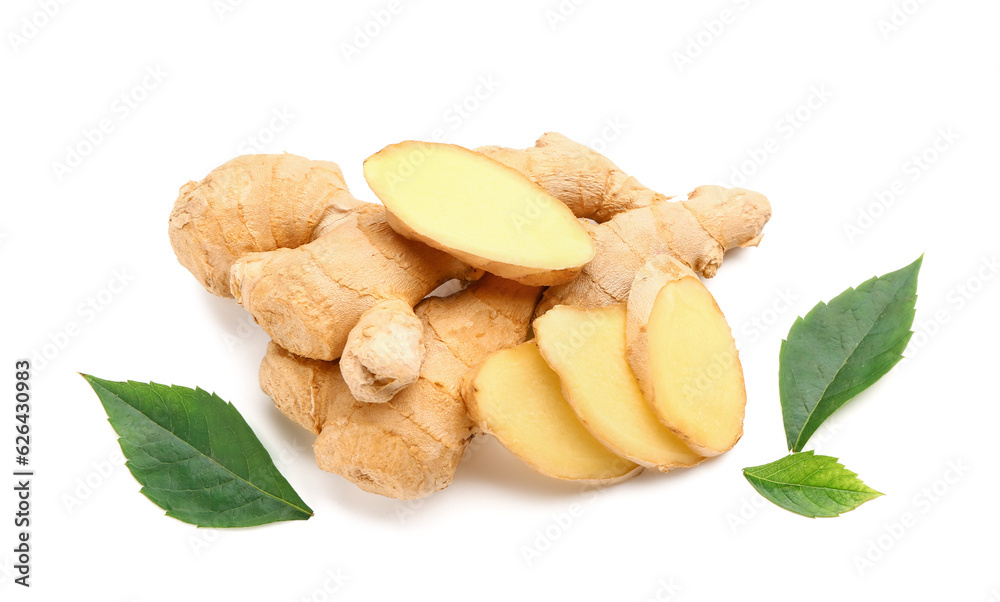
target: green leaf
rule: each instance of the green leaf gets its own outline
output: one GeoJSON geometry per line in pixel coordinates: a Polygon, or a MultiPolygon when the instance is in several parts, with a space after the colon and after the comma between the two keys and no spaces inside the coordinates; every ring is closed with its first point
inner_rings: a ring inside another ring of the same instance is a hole
{"type": "Polygon", "coordinates": [[[744,469],[744,475],[754,488],[764,497],[782,508],[810,518],[823,517],[835,517],[883,494],[865,485],[855,473],[845,468],[834,457],[815,455],[810,451],[790,455],[769,464],[744,469]]]}
{"type": "Polygon", "coordinates": [[[233,405],[204,390],[150,383],[106,381],[89,375],[82,375],[96,392],[108,415],[127,461],[126,465],[142,487],[141,492],[170,516],[201,527],[245,527],[286,520],[306,520],[313,512],[300,498],[281,474],[252,430],[233,405]]]}
{"type": "Polygon", "coordinates": [[[909,266],[866,282],[854,289],[848,289],[826,304],[820,302],[804,317],[796,320],[781,346],[779,360],[779,388],[788,449],[799,452],[825,419],[848,401],[873,384],[899,362],[912,334],[911,329],[915,312],[917,278],[923,256],[909,266]]]}

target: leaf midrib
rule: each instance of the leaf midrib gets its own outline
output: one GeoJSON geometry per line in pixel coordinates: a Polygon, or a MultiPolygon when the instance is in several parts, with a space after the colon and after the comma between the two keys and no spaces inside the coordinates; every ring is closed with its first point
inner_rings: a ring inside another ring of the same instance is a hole
{"type": "MultiPolygon", "coordinates": [[[[144,417],[148,421],[164,432],[172,435],[175,439],[196,452],[200,456],[207,459],[214,464],[233,477],[233,480],[238,480],[248,485],[252,488],[269,497],[301,512],[309,516],[314,514],[306,510],[291,502],[262,489],[253,483],[239,476],[213,458],[205,454],[173,432],[165,428],[151,418],[141,410],[128,402],[98,382],[93,383],[100,387],[115,398],[144,417]]],[[[163,404],[167,404],[166,400],[157,392],[153,391],[163,404]]],[[[227,406],[229,402],[223,401],[227,406]]]]}
{"type": "MultiPolygon", "coordinates": [[[[823,486],[818,486],[799,484],[787,482],[776,481],[750,474],[749,477],[756,479],[760,481],[778,485],[793,487],[807,488],[819,490],[834,491],[852,493],[871,495],[871,492],[867,492],[854,490],[823,486]]],[[[814,471],[814,473],[819,471],[814,471]]]]}

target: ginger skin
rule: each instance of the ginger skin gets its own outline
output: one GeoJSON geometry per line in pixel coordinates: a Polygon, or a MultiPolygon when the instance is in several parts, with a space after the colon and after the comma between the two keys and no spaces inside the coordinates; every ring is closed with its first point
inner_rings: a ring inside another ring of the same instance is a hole
{"type": "Polygon", "coordinates": [[[602,155],[559,134],[547,132],[530,149],[512,149],[493,146],[476,150],[520,171],[570,208],[578,218],[594,219],[598,224],[586,224],[597,246],[595,256],[571,282],[547,288],[537,312],[538,317],[557,304],[596,307],[626,302],[635,273],[653,257],[662,254],[670,255],[706,278],[713,277],[721,265],[725,252],[736,247],[756,246],[771,215],[770,203],[763,195],[749,190],[711,186],[699,186],[682,201],[675,201],[644,186],[602,155]]]}
{"type": "Polygon", "coordinates": [[[416,499],[448,486],[452,481],[459,462],[476,428],[467,414],[460,390],[464,375],[495,351],[514,346],[527,339],[529,323],[541,290],[489,275],[448,297],[430,297],[419,304],[415,311],[425,326],[427,351],[418,380],[385,403],[371,404],[356,401],[344,381],[338,363],[306,359],[290,353],[271,342],[260,369],[260,387],[272,398],[279,409],[297,423],[319,435],[314,446],[318,465],[325,470],[344,476],[363,490],[399,499],[416,499]]]}
{"type": "Polygon", "coordinates": [[[276,343],[295,354],[315,359],[332,360],[341,357],[350,333],[365,313],[382,300],[397,299],[412,307],[438,286],[451,279],[476,278],[480,273],[446,254],[396,234],[387,224],[384,210],[376,204],[367,204],[337,222],[314,241],[296,248],[249,254],[234,262],[231,273],[231,289],[238,302],[249,311],[276,343]]]}
{"type": "Polygon", "coordinates": [[[668,198],[644,186],[601,154],[560,134],[549,132],[540,137],[535,146],[525,149],[512,149],[496,146],[484,146],[474,150],[520,171],[553,196],[567,205],[578,218],[586,218],[602,223],[625,211],[647,206],[668,198]]]}
{"type": "MultiPolygon", "coordinates": [[[[397,235],[388,225],[383,207],[358,200],[350,193],[337,164],[285,154],[240,156],[218,167],[199,182],[188,182],[180,191],[169,220],[170,241],[179,260],[210,293],[235,298],[279,345],[301,356],[326,360],[338,359],[344,352],[352,330],[362,321],[369,325],[381,314],[366,316],[381,301],[395,301],[396,316],[406,317],[391,322],[391,336],[404,344],[389,346],[378,362],[368,360],[368,369],[348,371],[349,382],[361,400],[382,401],[417,377],[422,356],[419,343],[423,331],[411,308],[440,284],[452,279],[471,280],[482,273],[441,252],[397,235]]],[[[351,341],[360,348],[346,350],[352,360],[371,356],[365,346],[371,339],[358,335],[351,341]]]]}
{"type": "Polygon", "coordinates": [[[596,307],[626,302],[632,282],[639,269],[656,255],[669,255],[706,278],[713,277],[721,265],[725,251],[738,246],[754,246],[760,241],[762,229],[770,217],[770,207],[766,198],[757,193],[741,189],[726,189],[715,186],[702,186],[691,192],[686,202],[666,201],[621,213],[606,223],[590,226],[597,248],[594,260],[584,268],[573,282],[548,288],[538,308],[538,316],[556,305],[576,305],[584,307],[596,307]]]}
{"type": "Polygon", "coordinates": [[[355,210],[362,204],[348,192],[340,168],[333,162],[313,161],[294,155],[246,155],[238,157],[213,170],[200,182],[189,181],[181,189],[170,216],[169,237],[177,258],[210,293],[230,298],[230,268],[234,262],[248,253],[298,247],[313,240],[315,234],[355,210]]]}

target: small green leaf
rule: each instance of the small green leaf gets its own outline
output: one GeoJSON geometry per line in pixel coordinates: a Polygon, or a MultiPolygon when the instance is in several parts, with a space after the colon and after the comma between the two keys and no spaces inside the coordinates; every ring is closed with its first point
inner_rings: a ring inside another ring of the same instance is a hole
{"type": "Polygon", "coordinates": [[[141,492],[170,516],[201,527],[245,527],[287,520],[306,520],[313,514],[280,473],[257,437],[233,405],[204,390],[150,383],[106,381],[89,375],[82,375],[96,392],[108,415],[127,461],[126,465],[142,487],[141,492]]]}
{"type": "Polygon", "coordinates": [[[779,388],[788,449],[799,452],[824,420],[844,404],[877,381],[902,359],[902,353],[909,341],[915,312],[917,278],[922,257],[905,268],[867,281],[855,289],[848,289],[826,304],[821,302],[804,317],[796,320],[781,346],[779,360],[779,388]]]}
{"type": "Polygon", "coordinates": [[[882,495],[864,484],[855,473],[845,468],[834,457],[814,455],[812,451],[789,455],[769,464],[744,469],[744,475],[754,488],[764,497],[782,508],[810,518],[823,517],[834,517],[854,509],[866,502],[882,495]]]}

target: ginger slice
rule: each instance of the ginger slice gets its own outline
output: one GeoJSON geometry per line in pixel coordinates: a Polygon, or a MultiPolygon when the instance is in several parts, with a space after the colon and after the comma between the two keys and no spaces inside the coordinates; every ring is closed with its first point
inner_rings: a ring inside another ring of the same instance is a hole
{"type": "Polygon", "coordinates": [[[545,362],[533,340],[493,354],[466,380],[465,397],[471,418],[484,430],[490,433],[505,447],[539,473],[554,478],[604,484],[625,480],[641,472],[641,467],[612,453],[587,431],[561,393],[559,377],[545,362]]]}
{"type": "Polygon", "coordinates": [[[707,457],[717,455],[730,449],[741,438],[746,399],[742,369],[730,327],[711,294],[697,278],[691,276],[669,277],[654,295],[643,289],[659,285],[656,278],[636,279],[628,303],[628,358],[642,390],[657,416],[695,451],[707,457]]]}
{"type": "Polygon", "coordinates": [[[660,422],[646,401],[626,359],[626,310],[623,304],[592,309],[558,305],[536,320],[534,326],[540,352],[559,377],[564,396],[583,424],[601,443],[617,454],[639,464],[666,472],[674,467],[695,465],[703,459],[660,422]]]}
{"type": "Polygon", "coordinates": [[[409,141],[389,146],[365,160],[364,173],[368,184],[385,205],[391,227],[405,237],[423,242],[475,267],[528,285],[551,285],[570,281],[594,255],[594,245],[588,233],[569,208],[519,172],[493,159],[456,145],[409,141]]]}

